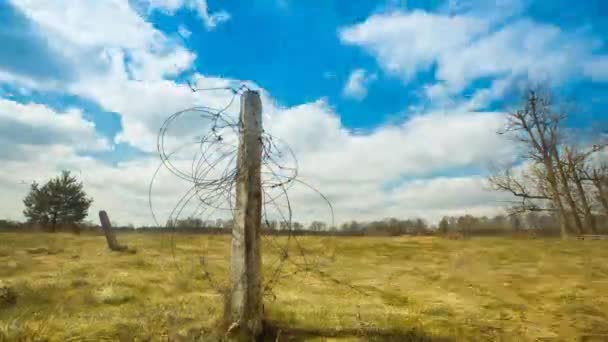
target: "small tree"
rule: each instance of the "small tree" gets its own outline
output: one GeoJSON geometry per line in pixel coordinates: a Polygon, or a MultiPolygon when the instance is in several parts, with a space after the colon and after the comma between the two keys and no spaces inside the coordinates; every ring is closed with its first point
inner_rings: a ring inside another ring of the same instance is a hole
{"type": "Polygon", "coordinates": [[[58,226],[62,224],[67,225],[72,225],[80,223],[86,218],[92,199],[86,197],[82,183],[77,181],[75,177],[71,176],[69,171],[63,171],[61,175],[49,181],[41,187],[35,182],[31,185],[30,191],[23,201],[25,206],[24,215],[30,223],[34,223],[41,224],[44,228],[49,228],[51,232],[55,232],[58,226]]]}
{"type": "Polygon", "coordinates": [[[443,217],[439,223],[438,227],[438,231],[443,234],[446,234],[449,230],[449,224],[448,219],[447,217],[443,217]]]}

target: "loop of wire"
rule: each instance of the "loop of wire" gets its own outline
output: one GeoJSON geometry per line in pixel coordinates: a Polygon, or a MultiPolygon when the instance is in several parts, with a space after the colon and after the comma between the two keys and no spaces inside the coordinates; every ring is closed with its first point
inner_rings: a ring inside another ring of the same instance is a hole
{"type": "MultiPolygon", "coordinates": [[[[204,222],[215,216],[225,216],[232,217],[233,225],[236,225],[234,203],[237,174],[237,163],[239,140],[242,129],[239,116],[229,112],[237,97],[249,89],[246,85],[241,85],[237,88],[230,87],[196,88],[188,84],[192,92],[226,92],[230,95],[226,105],[219,108],[204,106],[192,107],[172,114],[162,124],[157,139],[157,150],[161,161],[150,182],[148,194],[149,208],[156,225],[175,229],[174,225],[159,225],[152,201],[153,184],[160,170],[165,168],[175,176],[191,185],[170,212],[168,222],[176,222],[180,217],[199,218],[204,222]],[[198,117],[204,132],[192,141],[184,143],[172,150],[166,149],[170,130],[180,119],[192,115],[198,117]],[[183,149],[197,147],[188,166],[184,166],[185,157],[183,149]],[[186,215],[187,208],[192,211],[186,215]]],[[[277,298],[272,292],[273,285],[295,273],[315,272],[315,266],[293,233],[293,213],[292,204],[289,198],[289,191],[295,185],[302,185],[315,193],[326,203],[330,214],[332,227],[334,220],[333,207],[324,195],[298,177],[298,162],[292,149],[280,139],[263,130],[261,137],[262,154],[261,158],[262,196],[262,237],[277,255],[277,260],[270,262],[271,267],[270,276],[264,279],[264,294],[277,298]],[[276,228],[277,222],[284,232],[280,235],[287,235],[284,243],[279,243],[271,232],[271,228],[276,228]],[[291,265],[295,271],[288,273],[282,271],[286,265],[291,265]]],[[[215,290],[225,292],[228,286],[222,286],[210,272],[205,257],[200,257],[204,277],[215,290]]],[[[171,243],[173,257],[176,257],[172,233],[171,243]]]]}

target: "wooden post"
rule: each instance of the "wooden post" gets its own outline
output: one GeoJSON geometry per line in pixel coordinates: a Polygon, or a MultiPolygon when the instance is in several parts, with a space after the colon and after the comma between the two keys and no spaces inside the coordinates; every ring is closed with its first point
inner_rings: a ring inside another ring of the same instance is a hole
{"type": "Polygon", "coordinates": [[[111,225],[109,218],[106,212],[103,210],[99,212],[100,221],[109,247],[112,251],[124,251],[128,248],[125,246],[121,246],[117,241],[113,231],[111,225]]]}
{"type": "Polygon", "coordinates": [[[262,202],[261,177],[260,173],[262,148],[261,144],[262,122],[262,105],[258,92],[248,90],[241,95],[241,107],[240,111],[241,131],[237,164],[235,224],[232,230],[232,238],[230,272],[229,314],[230,324],[229,335],[233,340],[242,341],[253,341],[262,332],[262,318],[263,314],[260,236],[262,202]]]}

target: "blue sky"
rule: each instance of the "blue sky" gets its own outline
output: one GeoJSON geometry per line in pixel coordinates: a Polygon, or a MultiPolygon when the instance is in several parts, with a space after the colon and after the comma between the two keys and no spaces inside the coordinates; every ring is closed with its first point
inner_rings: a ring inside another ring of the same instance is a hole
{"type": "MultiPolygon", "coordinates": [[[[415,78],[405,83],[398,77],[385,73],[372,55],[358,47],[341,43],[338,31],[343,28],[360,23],[372,14],[394,11],[413,11],[418,9],[432,11],[443,11],[446,3],[438,0],[376,2],[372,1],[353,1],[346,4],[342,1],[325,1],[321,3],[269,0],[265,1],[238,1],[222,4],[222,8],[230,13],[233,20],[209,32],[193,34],[184,44],[193,50],[200,51],[205,55],[196,61],[196,70],[206,70],[209,74],[238,79],[252,80],[271,92],[275,98],[285,105],[295,105],[316,100],[321,97],[327,97],[339,113],[344,124],[352,129],[366,129],[379,125],[411,105],[426,104],[419,92],[424,85],[435,80],[432,69],[419,71],[415,78]],[[381,76],[369,87],[367,97],[359,102],[342,96],[344,86],[353,70],[361,68],[381,76]]],[[[528,6],[522,16],[571,30],[588,30],[590,36],[595,35],[599,36],[608,31],[608,19],[601,13],[608,13],[608,4],[601,1],[592,1],[569,4],[565,1],[537,1],[516,6],[528,6]]],[[[189,11],[181,11],[173,15],[156,14],[152,16],[155,26],[166,32],[176,32],[180,26],[195,28],[201,26],[196,14],[189,11]]],[[[601,85],[585,82],[576,82],[586,93],[601,85]]],[[[597,49],[598,54],[608,51],[607,46],[597,49]]],[[[499,102],[493,104],[496,109],[504,104],[499,102]]],[[[474,91],[477,84],[472,84],[469,91],[474,91]]],[[[601,89],[597,97],[601,97],[605,89],[601,89]]],[[[570,89],[571,96],[580,96],[570,89]]]]}
{"type": "MultiPolygon", "coordinates": [[[[483,176],[488,165],[509,158],[516,148],[494,136],[505,110],[516,101],[519,88],[528,83],[548,83],[561,98],[577,102],[577,111],[568,118],[568,127],[582,128],[605,123],[608,85],[608,3],[599,0],[579,1],[503,0],[492,3],[480,0],[354,1],[237,0],[113,0],[105,2],[22,0],[0,0],[0,77],[0,130],[5,132],[0,156],[8,166],[0,180],[18,198],[24,189],[14,185],[17,179],[46,179],[65,166],[84,172],[100,206],[113,206],[106,181],[114,180],[121,185],[119,192],[125,199],[140,198],[154,168],[157,131],[165,117],[180,109],[205,102],[219,104],[226,100],[221,94],[193,95],[185,85],[186,79],[204,86],[249,82],[264,91],[270,128],[290,142],[306,164],[301,172],[336,199],[348,198],[341,203],[343,217],[379,218],[387,216],[420,216],[432,220],[445,213],[493,213],[500,209],[498,195],[484,191],[483,176]],[[434,192],[446,187],[449,201],[434,192]],[[474,198],[461,198],[464,191],[474,198]]],[[[119,219],[132,222],[147,222],[149,214],[138,204],[119,219]]],[[[0,214],[18,216],[20,202],[0,214]]],[[[175,133],[175,139],[185,139],[191,131],[175,133]]]]}

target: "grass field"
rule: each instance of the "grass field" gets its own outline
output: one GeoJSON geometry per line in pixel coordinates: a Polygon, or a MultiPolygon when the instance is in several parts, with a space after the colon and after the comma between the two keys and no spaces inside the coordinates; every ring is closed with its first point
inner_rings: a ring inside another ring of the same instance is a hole
{"type": "MultiPolygon", "coordinates": [[[[303,237],[297,239],[304,249],[309,262],[316,261],[315,271],[325,272],[342,284],[316,273],[291,273],[298,269],[289,264],[282,268],[284,277],[265,298],[265,316],[280,341],[299,340],[395,340],[470,340],[487,341],[584,340],[585,336],[594,336],[597,341],[608,341],[608,241],[517,240],[504,238],[476,238],[464,240],[450,240],[434,237],[365,238],[303,237]]],[[[17,297],[16,304],[0,304],[0,340],[96,341],[101,340],[131,341],[160,340],[170,341],[217,340],[217,327],[222,315],[223,300],[202,270],[200,256],[204,256],[207,271],[220,283],[227,278],[228,236],[204,236],[124,234],[119,236],[119,241],[137,249],[137,254],[114,253],[107,250],[103,236],[84,235],[0,233],[0,281],[11,286],[17,297]]],[[[271,243],[265,241],[265,279],[275,279],[272,264],[276,259],[271,243]]]]}

